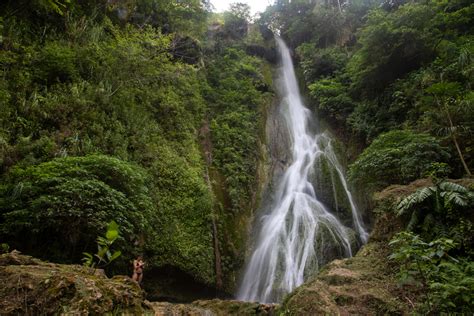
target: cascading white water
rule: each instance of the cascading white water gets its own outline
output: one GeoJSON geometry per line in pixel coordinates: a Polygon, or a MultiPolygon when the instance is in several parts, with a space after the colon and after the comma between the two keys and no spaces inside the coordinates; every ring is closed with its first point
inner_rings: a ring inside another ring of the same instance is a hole
{"type": "Polygon", "coordinates": [[[282,177],[278,186],[271,211],[261,217],[261,227],[254,251],[246,267],[243,280],[237,295],[238,299],[246,301],[277,302],[287,293],[303,283],[305,276],[317,270],[322,260],[321,256],[331,248],[339,256],[352,256],[351,229],[343,225],[318,199],[311,181],[313,174],[318,171],[313,167],[320,161],[324,160],[339,179],[351,207],[353,227],[360,241],[366,243],[368,235],[363,226],[352,196],[345,180],[343,171],[334,152],[330,137],[325,133],[317,134],[310,132],[311,113],[302,103],[289,50],[281,39],[277,37],[282,63],[280,73],[282,102],[280,106],[284,107],[285,119],[292,144],[292,162],[282,177]]]}

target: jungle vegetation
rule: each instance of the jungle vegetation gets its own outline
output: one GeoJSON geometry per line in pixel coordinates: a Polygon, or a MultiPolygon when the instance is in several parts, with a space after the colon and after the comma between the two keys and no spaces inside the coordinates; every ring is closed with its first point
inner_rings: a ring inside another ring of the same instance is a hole
{"type": "Polygon", "coordinates": [[[122,251],[107,271],[126,271],[132,257],[144,254],[152,270],[171,266],[202,283],[231,291],[244,259],[247,221],[256,206],[267,107],[273,102],[272,65],[275,61],[273,34],[278,33],[291,47],[309,105],[351,149],[349,176],[354,187],[368,195],[385,187],[431,177],[433,185],[396,202],[389,211],[406,221],[406,229],[394,237],[392,259],[399,267],[401,284],[420,294],[419,313],[462,312],[474,311],[473,272],[474,237],[472,187],[452,183],[450,179],[469,178],[473,169],[474,80],[474,4],[468,0],[340,0],[277,0],[262,13],[253,18],[247,5],[237,3],[221,14],[214,13],[208,0],[5,0],[0,5],[0,243],[55,262],[79,263],[84,253],[96,253],[96,240],[114,220],[121,231],[113,246],[122,251]]]}
{"type": "Polygon", "coordinates": [[[0,6],[0,234],[2,242],[29,254],[57,262],[78,263],[84,252],[96,253],[96,236],[102,235],[110,221],[114,220],[120,228],[120,235],[114,246],[123,253],[108,269],[128,273],[129,260],[139,254],[146,254],[150,269],[171,266],[205,284],[216,284],[215,247],[221,247],[219,254],[229,277],[241,259],[242,243],[238,245],[221,230],[250,209],[252,190],[255,185],[262,110],[271,98],[269,75],[265,60],[246,54],[244,41],[248,20],[248,6],[237,7],[223,15],[212,15],[208,2],[199,0],[173,1],[132,0],[128,1],[96,1],[39,0],[35,1],[5,1],[0,6]],[[218,181],[222,196],[217,199],[212,189],[213,181],[218,181]],[[207,34],[211,19],[217,27],[213,34],[207,34]],[[236,25],[241,27],[244,33],[233,34],[236,25]],[[223,239],[219,244],[212,241],[218,238],[223,239]]]}

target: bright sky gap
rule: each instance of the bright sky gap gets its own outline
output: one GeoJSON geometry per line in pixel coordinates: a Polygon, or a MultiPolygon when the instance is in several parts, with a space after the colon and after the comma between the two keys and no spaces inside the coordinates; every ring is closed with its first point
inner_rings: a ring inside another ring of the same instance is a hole
{"type": "Polygon", "coordinates": [[[271,0],[211,0],[211,2],[215,9],[215,12],[222,12],[229,9],[229,7],[231,3],[237,3],[235,2],[245,3],[249,5],[251,9],[251,14],[253,15],[258,12],[263,12],[267,6],[272,4],[274,2],[271,0]]]}

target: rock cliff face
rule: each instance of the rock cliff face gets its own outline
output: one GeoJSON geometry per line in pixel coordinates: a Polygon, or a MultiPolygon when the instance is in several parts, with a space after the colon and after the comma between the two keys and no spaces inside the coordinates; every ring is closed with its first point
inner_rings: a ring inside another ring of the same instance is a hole
{"type": "Polygon", "coordinates": [[[152,310],[143,304],[143,294],[138,285],[127,276],[116,276],[110,279],[99,270],[92,269],[77,265],[67,265],[47,263],[31,257],[22,255],[17,250],[0,256],[0,309],[4,314],[11,315],[68,314],[91,314],[120,313],[143,314],[152,310]]]}

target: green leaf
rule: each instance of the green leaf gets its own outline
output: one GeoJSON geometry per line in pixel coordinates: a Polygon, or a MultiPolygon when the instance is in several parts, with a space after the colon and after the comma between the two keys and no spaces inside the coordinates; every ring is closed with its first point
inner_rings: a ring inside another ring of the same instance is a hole
{"type": "Polygon", "coordinates": [[[116,240],[118,238],[119,234],[119,228],[118,224],[114,221],[111,221],[108,225],[106,235],[107,240],[112,242],[116,240]]]}
{"type": "Polygon", "coordinates": [[[110,262],[116,259],[121,256],[122,252],[121,254],[121,251],[115,251],[111,257],[109,259],[110,262]]]}

